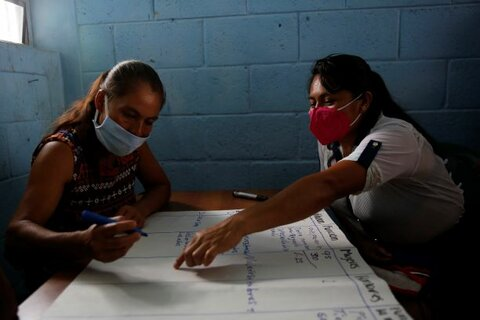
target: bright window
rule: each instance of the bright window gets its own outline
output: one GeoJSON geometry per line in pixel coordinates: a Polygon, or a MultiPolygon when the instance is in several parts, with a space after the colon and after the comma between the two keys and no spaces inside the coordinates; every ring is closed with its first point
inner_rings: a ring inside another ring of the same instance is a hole
{"type": "Polygon", "coordinates": [[[27,4],[25,0],[0,0],[0,40],[12,42],[17,43],[23,43],[28,44],[27,12],[27,4]]]}

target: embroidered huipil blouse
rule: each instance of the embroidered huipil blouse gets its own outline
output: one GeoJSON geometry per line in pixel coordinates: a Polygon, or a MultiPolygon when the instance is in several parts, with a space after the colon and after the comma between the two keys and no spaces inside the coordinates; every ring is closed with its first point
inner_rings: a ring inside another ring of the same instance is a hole
{"type": "Polygon", "coordinates": [[[74,161],[73,179],[66,185],[58,205],[47,226],[56,231],[69,231],[83,229],[88,227],[81,222],[80,217],[81,212],[86,209],[109,216],[113,216],[121,206],[135,203],[134,185],[135,181],[135,173],[139,158],[137,151],[122,157],[109,153],[101,157],[96,163],[88,162],[85,154],[85,150],[80,143],[75,129],[58,131],[42,140],[33,153],[32,165],[43,146],[50,141],[59,141],[67,144],[72,150],[74,161]]]}

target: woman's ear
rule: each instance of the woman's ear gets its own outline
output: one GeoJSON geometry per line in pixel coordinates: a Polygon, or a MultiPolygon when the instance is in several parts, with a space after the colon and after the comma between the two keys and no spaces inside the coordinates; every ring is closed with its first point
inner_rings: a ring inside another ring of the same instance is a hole
{"type": "Polygon", "coordinates": [[[94,103],[95,107],[99,112],[103,112],[104,110],[104,104],[106,92],[105,91],[101,89],[102,90],[99,90],[95,96],[94,103]]]}
{"type": "Polygon", "coordinates": [[[366,91],[363,95],[362,100],[362,106],[361,108],[363,112],[367,111],[370,106],[371,102],[372,102],[373,96],[371,92],[370,91],[366,91]]]}

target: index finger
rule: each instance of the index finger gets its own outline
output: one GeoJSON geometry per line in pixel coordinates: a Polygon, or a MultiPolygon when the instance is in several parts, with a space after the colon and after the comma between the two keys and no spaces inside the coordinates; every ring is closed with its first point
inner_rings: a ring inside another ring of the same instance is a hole
{"type": "Polygon", "coordinates": [[[185,258],[183,252],[182,253],[176,260],[173,266],[174,268],[178,270],[185,260],[185,258]]]}
{"type": "Polygon", "coordinates": [[[179,268],[185,261],[189,266],[192,265],[191,260],[191,259],[193,252],[197,247],[198,240],[197,235],[195,235],[186,246],[182,251],[181,255],[177,258],[174,264],[174,268],[179,269],[179,268]]]}

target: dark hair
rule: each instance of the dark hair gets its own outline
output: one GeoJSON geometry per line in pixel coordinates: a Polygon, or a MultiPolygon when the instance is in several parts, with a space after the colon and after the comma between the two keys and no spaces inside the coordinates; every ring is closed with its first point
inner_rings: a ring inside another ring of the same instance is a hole
{"type": "Polygon", "coordinates": [[[79,139],[83,141],[90,141],[94,135],[93,125],[92,120],[95,114],[96,109],[93,103],[97,94],[100,89],[104,90],[110,99],[124,96],[136,89],[136,85],[143,82],[149,84],[153,92],[158,92],[163,96],[162,103],[164,103],[166,95],[163,85],[156,71],[150,66],[140,61],[134,60],[127,60],[119,63],[111,69],[100,74],[93,82],[87,94],[84,98],[73,103],[71,107],[54,121],[49,132],[45,137],[59,130],[73,128],[77,129],[79,139]]]}
{"type": "Polygon", "coordinates": [[[386,116],[404,120],[410,123],[434,146],[435,142],[431,136],[426,133],[424,129],[406,113],[402,109],[392,98],[381,76],[376,72],[372,70],[365,60],[358,56],[343,54],[333,54],[316,61],[311,72],[310,85],[315,76],[319,75],[322,86],[330,93],[335,93],[341,90],[347,90],[355,97],[367,91],[372,92],[372,101],[359,125],[356,143],[359,143],[368,133],[375,124],[381,112],[386,116]]]}

